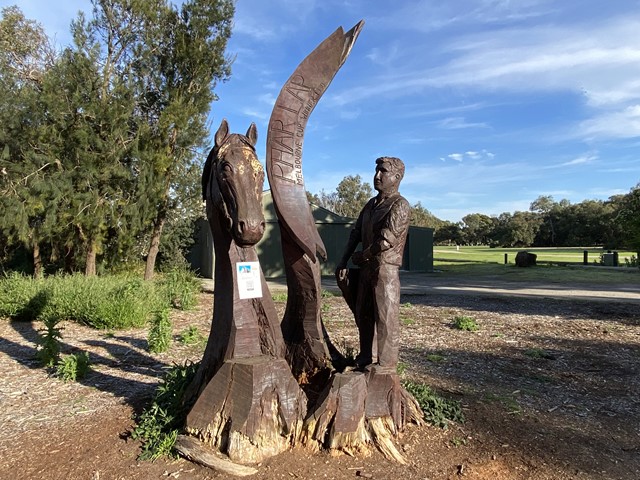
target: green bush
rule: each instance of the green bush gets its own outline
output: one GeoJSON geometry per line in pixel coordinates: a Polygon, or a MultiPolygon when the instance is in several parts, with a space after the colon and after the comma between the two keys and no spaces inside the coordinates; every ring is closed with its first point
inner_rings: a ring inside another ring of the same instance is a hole
{"type": "Polygon", "coordinates": [[[100,329],[120,329],[145,326],[154,311],[166,307],[167,301],[162,293],[163,288],[151,282],[146,282],[138,277],[124,275],[92,277],[77,274],[71,275],[50,276],[44,279],[35,279],[19,275],[11,275],[0,279],[0,316],[20,320],[49,320],[53,321],[70,320],[100,329]]]}
{"type": "Polygon", "coordinates": [[[84,377],[89,369],[89,357],[86,351],[80,353],[67,355],[62,357],[57,363],[55,375],[64,381],[75,381],[84,377]]]}
{"type": "Polygon", "coordinates": [[[283,302],[283,303],[287,301],[288,296],[287,292],[279,292],[272,294],[272,298],[274,301],[275,302],[283,302]]]}
{"type": "Polygon", "coordinates": [[[43,307],[46,302],[47,296],[44,291],[44,281],[35,279],[16,273],[12,273],[8,275],[0,278],[0,317],[7,317],[18,320],[28,320],[38,317],[43,307]]]}
{"type": "Polygon", "coordinates": [[[142,451],[139,458],[145,460],[154,460],[162,456],[170,455],[178,433],[184,422],[190,405],[184,405],[182,401],[185,390],[194,377],[199,364],[188,363],[182,366],[176,365],[168,371],[155,393],[151,405],[144,410],[139,416],[132,432],[132,438],[141,440],[143,444],[142,451]]]}
{"type": "Polygon", "coordinates": [[[44,321],[45,327],[44,334],[39,340],[39,348],[36,354],[36,356],[45,367],[53,367],[59,361],[60,351],[61,328],[57,326],[59,322],[54,319],[48,319],[44,321]]]}
{"type": "Polygon", "coordinates": [[[464,417],[460,402],[441,397],[425,384],[411,381],[403,381],[403,387],[410,393],[411,393],[418,402],[423,412],[425,421],[435,426],[443,428],[447,428],[450,421],[460,422],[464,422],[464,417]]]}
{"type": "Polygon", "coordinates": [[[43,311],[43,317],[51,316],[84,324],[98,329],[121,329],[145,326],[151,314],[159,305],[161,301],[153,284],[136,277],[121,276],[88,277],[81,275],[51,277],[47,280],[51,285],[52,293],[50,301],[43,311]]]}
{"type": "Polygon", "coordinates": [[[197,326],[192,325],[180,333],[179,340],[182,344],[187,345],[191,345],[204,344],[207,340],[205,336],[200,332],[197,326]]]}
{"type": "Polygon", "coordinates": [[[165,352],[170,348],[172,333],[172,324],[169,315],[168,309],[161,309],[155,313],[148,336],[148,348],[151,353],[160,353],[165,352]]]}
{"type": "Polygon", "coordinates": [[[159,282],[163,293],[169,305],[176,309],[187,310],[194,308],[197,304],[198,300],[198,295],[201,290],[201,286],[200,282],[191,271],[184,267],[176,267],[161,275],[159,282]]]}
{"type": "Polygon", "coordinates": [[[472,317],[466,316],[456,316],[454,319],[454,327],[460,330],[467,331],[478,331],[479,327],[476,322],[472,317]]]}
{"type": "Polygon", "coordinates": [[[634,268],[640,266],[640,263],[638,259],[635,255],[631,255],[631,257],[630,258],[626,257],[624,259],[626,267],[634,268]]]}

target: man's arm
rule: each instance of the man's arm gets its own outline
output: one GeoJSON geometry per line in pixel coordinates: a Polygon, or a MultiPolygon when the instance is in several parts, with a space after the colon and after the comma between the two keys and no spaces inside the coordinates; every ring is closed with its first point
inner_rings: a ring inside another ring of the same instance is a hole
{"type": "Polygon", "coordinates": [[[357,246],[362,240],[362,230],[363,214],[365,207],[360,213],[355,225],[351,232],[343,253],[342,257],[336,268],[336,277],[340,280],[345,280],[347,273],[347,265],[349,260],[354,253],[357,246]]]}
{"type": "Polygon", "coordinates": [[[372,259],[381,253],[395,246],[409,225],[410,217],[410,207],[407,201],[401,197],[391,206],[385,222],[384,226],[377,235],[371,246],[361,252],[356,252],[353,256],[353,262],[357,265],[365,263],[372,259]]]}

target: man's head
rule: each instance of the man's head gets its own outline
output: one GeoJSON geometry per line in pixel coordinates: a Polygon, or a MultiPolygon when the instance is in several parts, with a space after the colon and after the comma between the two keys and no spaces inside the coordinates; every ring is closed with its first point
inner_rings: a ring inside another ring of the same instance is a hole
{"type": "Polygon", "coordinates": [[[379,192],[387,195],[398,191],[399,185],[404,175],[405,167],[403,162],[399,158],[393,157],[381,157],[376,160],[376,172],[374,176],[374,188],[379,192]]]}

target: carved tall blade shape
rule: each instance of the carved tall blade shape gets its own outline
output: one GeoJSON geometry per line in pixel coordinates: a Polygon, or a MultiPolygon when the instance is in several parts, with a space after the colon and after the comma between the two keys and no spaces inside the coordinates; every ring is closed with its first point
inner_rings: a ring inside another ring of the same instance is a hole
{"type": "Polygon", "coordinates": [[[305,129],[308,119],[317,103],[348,56],[365,22],[361,21],[346,33],[340,27],[303,60],[284,85],[276,101],[269,123],[267,137],[266,162],[268,178],[276,210],[281,226],[282,234],[288,236],[315,263],[317,254],[326,259],[325,247],[319,235],[306,197],[302,167],[302,153],[305,129]]]}

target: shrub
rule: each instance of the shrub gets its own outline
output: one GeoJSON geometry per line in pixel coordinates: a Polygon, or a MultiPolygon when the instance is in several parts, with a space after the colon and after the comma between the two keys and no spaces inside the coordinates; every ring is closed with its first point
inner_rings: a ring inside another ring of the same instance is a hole
{"type": "Polygon", "coordinates": [[[161,277],[159,281],[160,286],[168,304],[174,308],[184,310],[188,310],[193,308],[197,305],[198,299],[198,294],[201,290],[201,286],[200,282],[190,270],[184,267],[176,267],[165,273],[161,277]]]}
{"type": "Polygon", "coordinates": [[[0,279],[0,317],[7,317],[18,320],[29,320],[37,317],[46,303],[47,297],[46,293],[42,292],[43,288],[43,281],[34,279],[17,273],[12,273],[0,279]]]}
{"type": "Polygon", "coordinates": [[[119,329],[144,326],[153,312],[163,305],[164,300],[157,292],[158,288],[152,282],[145,282],[139,278],[130,276],[87,277],[79,274],[54,276],[43,279],[34,279],[18,275],[13,275],[0,279],[0,315],[16,319],[27,320],[59,321],[64,320],[75,321],[95,328],[108,329],[119,329]]]}
{"type": "Polygon", "coordinates": [[[81,353],[66,355],[59,360],[56,367],[56,376],[64,381],[75,381],[85,376],[89,369],[89,357],[86,351],[81,353]]]}
{"type": "Polygon", "coordinates": [[[36,354],[36,355],[44,367],[53,367],[59,361],[60,351],[61,328],[58,328],[59,321],[52,319],[48,319],[44,321],[45,327],[45,333],[39,340],[40,347],[36,354]]]}
{"type": "Polygon", "coordinates": [[[460,402],[441,397],[425,384],[411,381],[405,381],[402,386],[410,393],[411,393],[418,402],[423,412],[425,421],[435,426],[443,428],[447,428],[450,421],[460,422],[464,422],[464,417],[460,402]]]}
{"type": "Polygon", "coordinates": [[[428,354],[425,356],[426,360],[431,361],[429,362],[437,363],[441,362],[445,360],[445,357],[440,354],[434,353],[432,354],[428,354]]]}
{"type": "Polygon", "coordinates": [[[639,267],[640,263],[635,255],[631,255],[631,257],[630,258],[626,257],[624,259],[626,267],[639,267]]]}
{"type": "Polygon", "coordinates": [[[288,297],[287,293],[285,292],[277,292],[279,293],[272,294],[272,298],[274,301],[275,302],[286,302],[288,297]]]}
{"type": "Polygon", "coordinates": [[[555,358],[556,357],[552,354],[543,349],[539,348],[533,348],[525,351],[524,354],[530,358],[554,360],[555,358]]]}
{"type": "Polygon", "coordinates": [[[472,317],[466,316],[456,316],[454,319],[454,327],[460,330],[467,331],[478,331],[479,327],[476,322],[472,317]]]}
{"type": "Polygon", "coordinates": [[[202,334],[200,332],[197,326],[191,325],[187,329],[180,333],[179,340],[182,344],[187,345],[192,345],[201,344],[206,341],[206,337],[202,334]]]}
{"type": "Polygon", "coordinates": [[[190,405],[184,405],[182,399],[185,390],[194,377],[199,364],[187,363],[182,366],[175,365],[166,374],[154,395],[151,405],[144,410],[137,419],[136,425],[131,433],[132,438],[141,440],[143,444],[142,451],[138,458],[144,460],[154,460],[162,456],[170,455],[178,433],[184,422],[190,405]]]}
{"type": "Polygon", "coordinates": [[[172,326],[168,309],[161,309],[155,313],[148,336],[148,348],[151,353],[159,353],[166,352],[170,347],[172,332],[172,326]]]}

